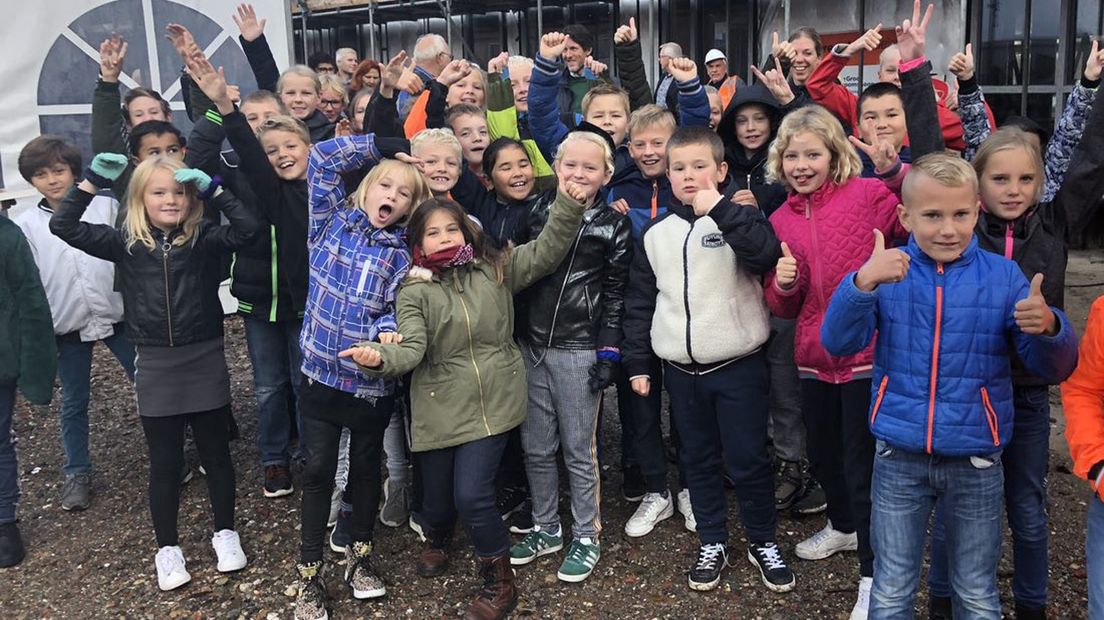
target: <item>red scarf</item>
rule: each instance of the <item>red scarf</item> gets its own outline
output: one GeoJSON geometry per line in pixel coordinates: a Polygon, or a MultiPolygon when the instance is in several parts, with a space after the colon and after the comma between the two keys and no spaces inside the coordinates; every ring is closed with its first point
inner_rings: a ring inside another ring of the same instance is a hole
{"type": "Polygon", "coordinates": [[[469,263],[474,259],[474,251],[471,243],[445,249],[426,256],[420,246],[415,246],[413,252],[415,266],[427,268],[437,276],[444,269],[469,263]]]}

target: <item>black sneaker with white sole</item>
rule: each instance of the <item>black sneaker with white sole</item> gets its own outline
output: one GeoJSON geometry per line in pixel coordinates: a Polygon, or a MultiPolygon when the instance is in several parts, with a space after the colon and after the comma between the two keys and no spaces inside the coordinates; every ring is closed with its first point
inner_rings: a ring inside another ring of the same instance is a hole
{"type": "Polygon", "coordinates": [[[713,543],[700,546],[696,561],[689,571],[688,584],[690,589],[698,591],[709,591],[715,589],[720,581],[723,570],[728,565],[727,546],[723,543],[713,543]]]}
{"type": "Polygon", "coordinates": [[[748,547],[748,559],[760,572],[763,583],[771,590],[777,592],[788,592],[795,587],[795,575],[782,557],[780,548],[773,541],[764,543],[750,543],[748,547]]]}

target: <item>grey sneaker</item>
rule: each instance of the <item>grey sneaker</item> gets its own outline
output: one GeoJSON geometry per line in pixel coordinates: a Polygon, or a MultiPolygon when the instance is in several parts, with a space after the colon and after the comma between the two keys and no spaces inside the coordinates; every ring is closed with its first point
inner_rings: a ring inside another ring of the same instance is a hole
{"type": "Polygon", "coordinates": [[[62,488],[61,495],[61,505],[64,511],[81,511],[87,509],[90,505],[92,493],[91,484],[91,477],[89,473],[78,473],[67,476],[62,488]]]}
{"type": "Polygon", "coordinates": [[[370,562],[372,544],[363,542],[355,542],[346,548],[346,558],[345,581],[352,589],[354,599],[364,599],[381,597],[386,594],[386,588],[383,581],[374,570],[370,562]]]}
{"type": "Polygon", "coordinates": [[[800,462],[788,461],[780,459],[777,466],[775,480],[775,504],[776,510],[787,510],[802,496],[805,490],[805,483],[802,468],[800,462]]]}
{"type": "Polygon", "coordinates": [[[380,521],[385,525],[391,527],[399,527],[406,522],[410,515],[410,484],[393,483],[389,477],[383,485],[383,500],[380,512],[380,521]]]}

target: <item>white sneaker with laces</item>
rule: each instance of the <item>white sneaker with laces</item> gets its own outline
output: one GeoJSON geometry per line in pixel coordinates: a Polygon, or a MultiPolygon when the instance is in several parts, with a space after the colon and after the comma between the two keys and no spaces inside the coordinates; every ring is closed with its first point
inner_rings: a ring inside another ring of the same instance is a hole
{"type": "Polygon", "coordinates": [[[631,537],[641,537],[650,533],[658,523],[673,516],[674,510],[672,499],[668,492],[665,497],[663,494],[649,492],[645,494],[639,506],[625,526],[625,534],[631,537]]]}
{"type": "Polygon", "coordinates": [[[239,535],[234,530],[224,529],[215,533],[211,540],[212,545],[218,559],[217,568],[219,572],[231,572],[243,569],[247,563],[246,557],[241,547],[239,535]]]}
{"type": "Polygon", "coordinates": [[[691,532],[696,532],[696,520],[692,508],[689,490],[685,488],[677,494],[677,508],[679,512],[684,518],[684,525],[687,530],[691,532]]]}
{"type": "Polygon", "coordinates": [[[186,569],[185,560],[179,546],[168,546],[160,548],[155,558],[159,588],[163,591],[169,591],[177,588],[189,582],[192,578],[186,569]]]}
{"type": "Polygon", "coordinates": [[[851,612],[849,620],[867,620],[871,592],[873,580],[872,577],[862,577],[859,583],[858,594],[856,602],[851,612]]]}
{"type": "Polygon", "coordinates": [[[856,532],[844,533],[833,528],[830,519],[825,527],[805,540],[798,543],[795,548],[795,552],[798,557],[805,560],[821,560],[841,551],[857,551],[857,536],[856,532]]]}

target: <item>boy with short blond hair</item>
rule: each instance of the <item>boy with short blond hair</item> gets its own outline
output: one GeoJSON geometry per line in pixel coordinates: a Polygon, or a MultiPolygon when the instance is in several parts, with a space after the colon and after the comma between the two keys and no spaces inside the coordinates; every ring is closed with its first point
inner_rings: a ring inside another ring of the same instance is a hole
{"type": "Polygon", "coordinates": [[[843,278],[831,301],[820,332],[824,347],[831,355],[847,356],[865,348],[876,335],[869,424],[876,443],[872,488],[871,541],[875,556],[869,618],[912,616],[929,517],[937,501],[941,501],[952,570],[955,617],[1001,618],[1001,606],[996,583],[1002,528],[1003,471],[1000,456],[1011,437],[1013,418],[1011,358],[1017,354],[1030,371],[1054,384],[1069,376],[1077,362],[1077,338],[1063,312],[1047,306],[1041,292],[1043,274],[1037,274],[1029,285],[1017,263],[979,248],[973,231],[979,214],[977,177],[967,161],[938,152],[916,160],[904,182],[898,217],[911,234],[907,247],[887,249],[878,230],[872,256],[858,271],[843,278]]]}
{"type": "Polygon", "coordinates": [[[724,567],[730,563],[726,522],[725,473],[734,484],[749,545],[745,552],[769,590],[784,592],[793,589],[795,580],[775,541],[777,524],[770,456],[767,452],[768,376],[764,349],[770,330],[760,279],[780,256],[780,244],[760,210],[737,207],[717,190],[727,172],[721,139],[707,127],[680,128],[667,143],[667,169],[674,198],[666,212],[647,225],[638,237],[625,304],[623,362],[634,392],[647,397],[660,377],[649,368],[653,354],[662,359],[664,384],[670,396],[672,419],[679,436],[680,462],[692,498],[700,549],[688,576],[690,589],[711,590],[718,586],[724,567]]]}

